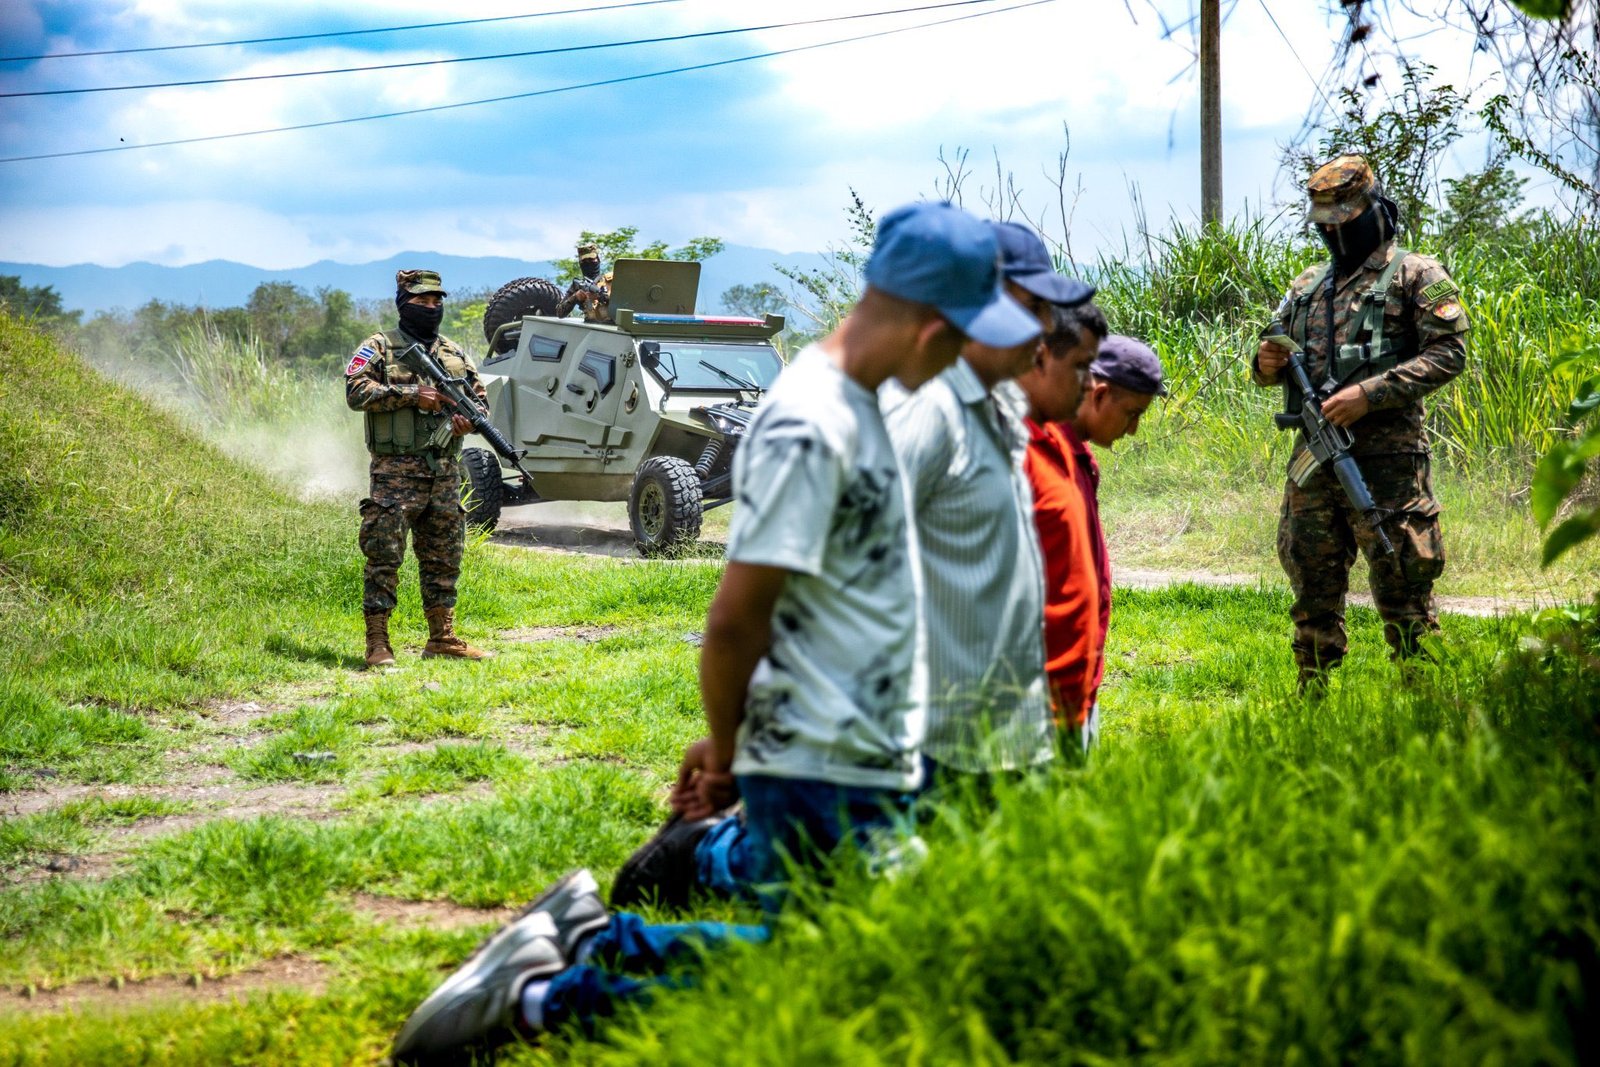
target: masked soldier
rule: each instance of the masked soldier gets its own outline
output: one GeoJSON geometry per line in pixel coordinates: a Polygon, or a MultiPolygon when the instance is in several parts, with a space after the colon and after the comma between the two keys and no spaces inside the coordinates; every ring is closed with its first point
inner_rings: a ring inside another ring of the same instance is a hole
{"type": "Polygon", "coordinates": [[[403,364],[402,354],[415,343],[424,346],[452,378],[464,376],[480,400],[486,396],[475,367],[460,348],[439,334],[445,294],[436,271],[402,270],[396,274],[399,329],[374,334],[363,342],[345,369],[347,404],[365,414],[365,439],[371,456],[371,496],[360,503],[360,545],[366,560],[362,606],[366,617],[366,664],[376,667],[395,663],[386,625],[396,602],[397,572],[403,558],[406,534],[410,530],[419,568],[422,599],[430,634],[422,655],[478,659],[491,655],[464,642],[453,633],[453,614],[465,532],[464,510],[461,504],[460,438],[472,428],[466,416],[449,410],[442,395],[403,364]]]}
{"type": "Polygon", "coordinates": [[[579,267],[582,277],[573,281],[555,311],[555,318],[566,318],[574,307],[582,306],[585,322],[611,322],[609,304],[612,275],[609,271],[602,277],[599,247],[591,242],[577,246],[579,267]]]}
{"type": "MultiPolygon", "coordinates": [[[[1346,498],[1333,470],[1324,465],[1302,485],[1287,482],[1278,531],[1278,553],[1294,592],[1292,645],[1302,690],[1320,688],[1347,651],[1344,612],[1349,570],[1360,547],[1368,559],[1372,592],[1394,660],[1402,662],[1419,654],[1419,637],[1439,628],[1431,588],[1445,566],[1437,502],[1433,492],[1422,398],[1455,378],[1465,368],[1467,320],[1456,285],[1438,261],[1395,245],[1399,208],[1386,196],[1364,157],[1344,154],[1316,170],[1307,182],[1311,221],[1331,254],[1331,261],[1309,268],[1295,280],[1266,332],[1288,334],[1304,352],[1309,378],[1326,397],[1322,409],[1330,423],[1348,428],[1355,439],[1352,452],[1385,519],[1383,526],[1396,551],[1391,556],[1378,553],[1374,536],[1346,498]]],[[[1279,345],[1263,341],[1252,365],[1252,381],[1261,386],[1283,385],[1287,410],[1298,411],[1302,399],[1284,371],[1289,352],[1279,345]]],[[[1302,437],[1297,440],[1290,468],[1307,448],[1302,437]]]]}

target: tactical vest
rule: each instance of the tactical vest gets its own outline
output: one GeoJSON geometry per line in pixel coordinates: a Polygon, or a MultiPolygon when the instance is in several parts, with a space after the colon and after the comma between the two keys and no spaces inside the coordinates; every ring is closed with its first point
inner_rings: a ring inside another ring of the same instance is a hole
{"type": "MultiPolygon", "coordinates": [[[[461,439],[453,434],[451,414],[447,408],[438,412],[425,412],[413,405],[389,411],[365,412],[365,433],[367,449],[375,456],[412,455],[426,457],[432,466],[441,458],[456,459],[461,452],[461,439]]],[[[399,331],[387,331],[383,334],[387,348],[378,362],[378,372],[381,380],[388,385],[390,361],[411,344],[399,331]]],[[[458,358],[448,354],[441,348],[435,354],[444,370],[453,376],[464,374],[465,367],[458,358]]]]}
{"type": "MultiPolygon", "coordinates": [[[[1339,345],[1324,367],[1325,382],[1315,384],[1329,392],[1352,381],[1382,374],[1398,365],[1407,354],[1402,351],[1404,338],[1385,337],[1385,310],[1391,286],[1409,252],[1397,245],[1391,260],[1362,298],[1362,305],[1352,320],[1344,343],[1339,345]]],[[[1294,297],[1288,332],[1301,350],[1305,349],[1313,307],[1333,267],[1331,261],[1324,264],[1308,285],[1294,297]]],[[[1286,373],[1284,377],[1285,409],[1297,414],[1302,403],[1299,391],[1286,373]]],[[[1330,335],[1329,345],[1336,339],[1330,335]]]]}

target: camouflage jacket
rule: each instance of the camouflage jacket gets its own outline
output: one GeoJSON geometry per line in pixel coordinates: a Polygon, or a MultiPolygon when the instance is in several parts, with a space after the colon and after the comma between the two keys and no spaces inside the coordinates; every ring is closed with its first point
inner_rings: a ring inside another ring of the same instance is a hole
{"type": "MultiPolygon", "coordinates": [[[[388,334],[381,332],[364,339],[345,369],[347,405],[352,409],[369,412],[384,412],[415,405],[420,384],[416,375],[396,361],[398,353],[392,350],[388,334]]],[[[476,368],[463,350],[445,337],[440,337],[432,350],[446,372],[457,376],[464,375],[480,401],[487,398],[476,368]]]]}
{"type": "MultiPolygon", "coordinates": [[[[1436,258],[1408,251],[1389,288],[1384,310],[1384,338],[1398,343],[1397,365],[1360,382],[1372,410],[1351,427],[1356,455],[1428,452],[1422,398],[1455,378],[1465,369],[1468,316],[1459,301],[1459,289],[1436,258]]],[[[1306,364],[1311,380],[1320,385],[1326,375],[1328,352],[1326,296],[1321,283],[1306,306],[1296,301],[1319,278],[1321,264],[1306,269],[1292,284],[1267,331],[1305,337],[1306,364]]],[[[1368,292],[1399,250],[1392,240],[1380,246],[1352,276],[1336,279],[1333,346],[1358,343],[1367,339],[1349,336],[1368,292]]],[[[1252,358],[1251,381],[1260,386],[1280,385],[1282,378],[1265,376],[1252,358]]]]}

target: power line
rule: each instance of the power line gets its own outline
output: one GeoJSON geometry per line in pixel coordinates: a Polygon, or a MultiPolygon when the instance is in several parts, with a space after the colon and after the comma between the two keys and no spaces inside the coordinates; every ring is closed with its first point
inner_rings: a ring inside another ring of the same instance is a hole
{"type": "Polygon", "coordinates": [[[103,154],[141,149],[210,142],[358,123],[532,98],[638,81],[771,58],[884,37],[915,30],[956,23],[1051,3],[1056,0],[1029,0],[1024,3],[850,37],[705,63],[509,95],[384,113],[255,130],[137,144],[122,144],[100,148],[0,158],[0,164],[103,154]]]}
{"type": "Polygon", "coordinates": [[[902,8],[821,18],[630,40],[566,46],[506,53],[302,71],[125,85],[14,92],[0,92],[0,99],[56,96],[264,81],[347,73],[380,71],[582,52],[661,43],[668,43],[913,13],[979,4],[993,4],[1000,0],[945,0],[945,2],[902,8]]]}
{"type": "Polygon", "coordinates": [[[0,62],[18,62],[54,59],[133,54],[310,40],[474,25],[653,6],[661,4],[680,3],[684,0],[633,0],[606,6],[570,8],[552,11],[375,28],[197,43],[88,51],[51,53],[35,55],[0,57],[0,62]]]}
{"type": "Polygon", "coordinates": [[[1321,84],[1312,73],[1294,46],[1292,42],[1266,4],[1265,0],[1258,0],[1259,5],[1292,53],[1326,106],[1332,110],[1333,105],[1322,88],[1321,84]]]}

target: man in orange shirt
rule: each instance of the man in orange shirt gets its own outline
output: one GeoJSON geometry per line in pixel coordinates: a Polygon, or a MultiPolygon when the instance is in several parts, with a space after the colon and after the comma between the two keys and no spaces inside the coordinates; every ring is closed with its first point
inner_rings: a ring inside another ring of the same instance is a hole
{"type": "Polygon", "coordinates": [[[1107,331],[1103,315],[1092,302],[1073,309],[1060,309],[1032,370],[1015,380],[1026,406],[1026,423],[1030,436],[1025,466],[1034,496],[1034,515],[1044,559],[1046,672],[1051,686],[1057,723],[1063,730],[1082,731],[1091,705],[1103,646],[1098,572],[1095,568],[1088,515],[1075,458],[1061,425],[1076,414],[1099,343],[1107,331]]]}
{"type": "Polygon", "coordinates": [[[1101,333],[1099,352],[1092,364],[1076,414],[1059,427],[1074,459],[1078,484],[1086,505],[1092,559],[1099,581],[1099,647],[1094,657],[1095,670],[1089,690],[1089,713],[1083,727],[1086,746],[1098,731],[1097,693],[1104,673],[1103,651],[1111,613],[1111,571],[1098,503],[1099,468],[1088,443],[1109,449],[1123,437],[1136,435],[1141,417],[1157,397],[1167,396],[1161,362],[1151,347],[1132,337],[1101,333]]]}

